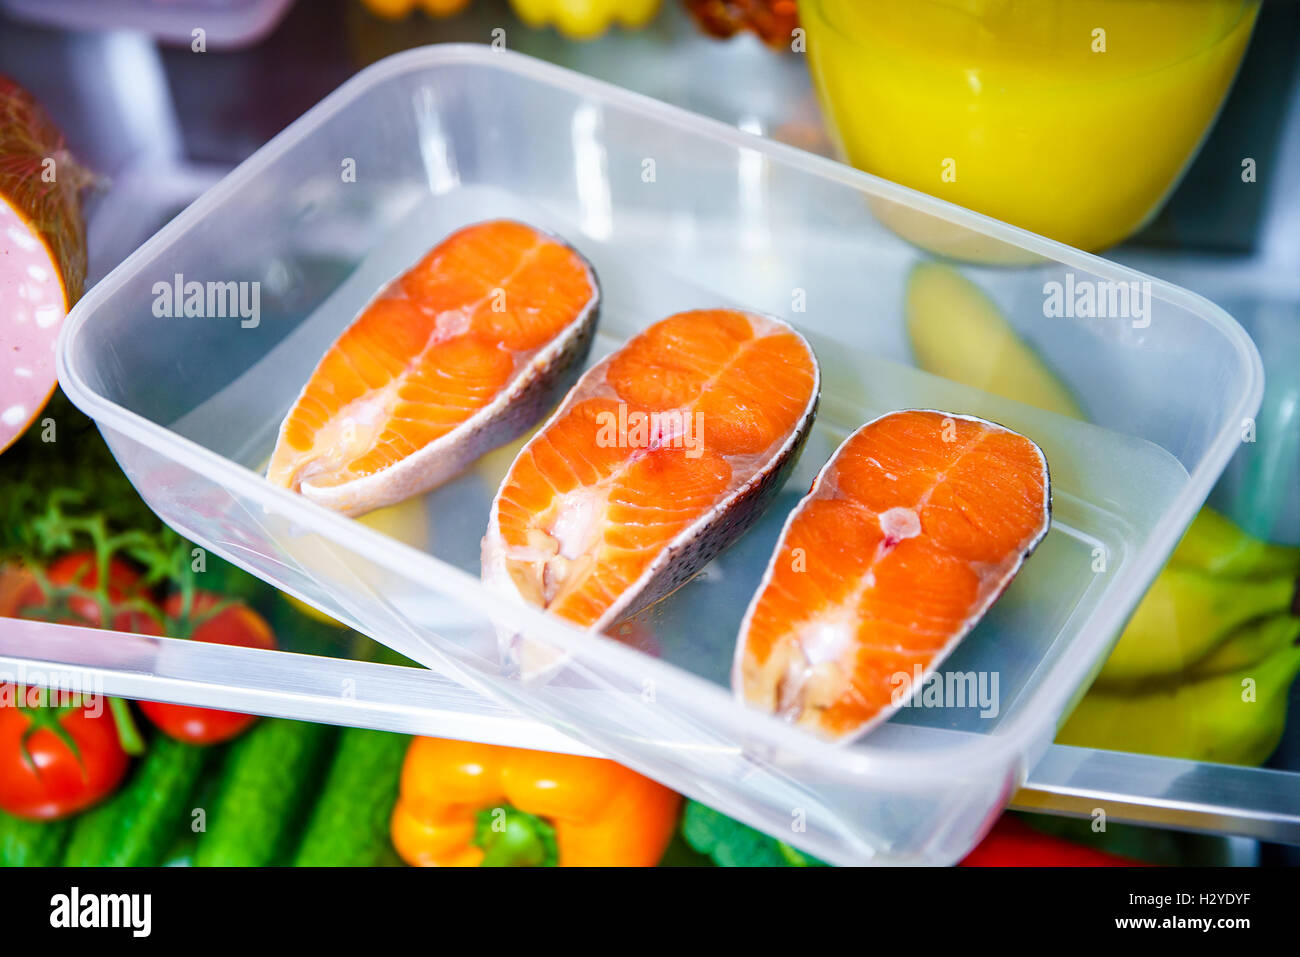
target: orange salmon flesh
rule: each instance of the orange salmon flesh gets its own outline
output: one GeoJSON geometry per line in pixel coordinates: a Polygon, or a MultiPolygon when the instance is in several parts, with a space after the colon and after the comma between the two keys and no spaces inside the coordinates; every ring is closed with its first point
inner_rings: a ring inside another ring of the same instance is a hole
{"type": "Polygon", "coordinates": [[[1035,442],[1000,426],[971,417],[932,411],[911,410],[887,414],[860,428],[841,445],[787,521],[760,588],[742,623],[733,676],[735,690],[747,703],[832,739],[852,737],[885,719],[915,687],[914,674],[934,669],[995,601],[1048,530],[1050,519],[1050,482],[1046,460],[1035,442]]]}
{"type": "Polygon", "coordinates": [[[781,467],[793,462],[815,409],[820,379],[816,361],[805,340],[779,320],[731,309],[685,312],[653,324],[584,375],[558,412],[519,453],[498,493],[484,544],[484,579],[583,627],[600,628],[673,590],[734,539],[767,501],[765,494],[781,467]]]}
{"type": "MultiPolygon", "coordinates": [[[[284,421],[266,476],[274,483],[354,515],[423,492],[488,449],[460,441],[522,393],[522,383],[552,369],[557,342],[590,320],[599,295],[593,271],[583,258],[563,242],[520,222],[493,221],[465,227],[438,244],[417,264],[383,288],[327,351],[284,421]]],[[[495,434],[494,445],[509,440],[533,422],[524,422],[509,435],[495,434]]]]}

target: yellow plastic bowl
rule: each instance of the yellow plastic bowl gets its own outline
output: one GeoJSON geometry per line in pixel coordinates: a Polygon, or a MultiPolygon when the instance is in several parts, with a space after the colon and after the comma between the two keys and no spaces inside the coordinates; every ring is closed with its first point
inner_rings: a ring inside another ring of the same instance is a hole
{"type": "Polygon", "coordinates": [[[895,0],[799,0],[800,17],[807,32],[809,64],[828,121],[846,160],[861,169],[1087,250],[1098,250],[1122,241],[1154,215],[1195,154],[1222,103],[1248,43],[1258,10],[1256,0],[895,0]]]}

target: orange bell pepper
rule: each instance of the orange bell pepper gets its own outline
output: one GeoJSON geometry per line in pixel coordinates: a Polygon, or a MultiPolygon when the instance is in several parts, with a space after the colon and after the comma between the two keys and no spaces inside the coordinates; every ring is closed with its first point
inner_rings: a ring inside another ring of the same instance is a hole
{"type": "Polygon", "coordinates": [[[612,761],[437,738],[418,737],[412,741],[403,768],[400,797],[390,822],[393,844],[405,862],[419,866],[654,866],[662,856],[677,826],[680,797],[674,792],[612,761]]]}

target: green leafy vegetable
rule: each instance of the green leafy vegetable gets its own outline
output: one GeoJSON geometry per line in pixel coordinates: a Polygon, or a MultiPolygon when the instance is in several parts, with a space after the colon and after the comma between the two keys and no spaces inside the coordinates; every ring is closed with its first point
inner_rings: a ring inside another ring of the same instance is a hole
{"type": "Polygon", "coordinates": [[[160,535],[164,526],[139,497],[118,466],[93,423],[68,401],[58,390],[41,417],[3,456],[0,472],[0,562],[20,558],[46,558],[69,547],[61,542],[58,530],[38,521],[56,505],[66,513],[71,503],[92,503],[109,531],[132,531],[145,535],[160,535]],[[51,419],[52,427],[41,424],[51,419]]]}
{"type": "MultiPolygon", "coordinates": [[[[209,605],[200,616],[189,612],[200,581],[192,563],[191,544],[169,529],[145,504],[120,468],[91,420],[74,407],[61,392],[57,392],[43,415],[5,454],[0,475],[0,564],[22,564],[35,578],[45,598],[40,606],[20,609],[22,616],[47,620],[68,620],[68,605],[75,600],[97,602],[103,622],[111,621],[109,612],[134,611],[153,619],[172,637],[188,637],[202,622],[223,612],[231,600],[209,605]],[[75,584],[55,586],[46,579],[42,569],[56,556],[86,548],[96,557],[98,586],[90,588],[75,584]],[[109,563],[115,558],[124,559],[141,572],[139,595],[109,599],[109,563]],[[181,594],[180,615],[168,620],[147,596],[148,591],[181,594]]],[[[263,583],[215,556],[207,556],[202,585],[235,601],[273,594],[263,583]]]]}
{"type": "Polygon", "coordinates": [[[718,865],[732,867],[755,866],[764,867],[807,866],[828,866],[821,861],[700,803],[693,801],[687,801],[681,828],[682,837],[695,851],[708,856],[718,865]]]}

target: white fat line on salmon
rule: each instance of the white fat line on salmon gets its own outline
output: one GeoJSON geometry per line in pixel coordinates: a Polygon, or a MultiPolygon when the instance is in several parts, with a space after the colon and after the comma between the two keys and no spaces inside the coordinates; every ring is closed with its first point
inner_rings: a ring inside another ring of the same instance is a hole
{"type": "Polygon", "coordinates": [[[663,448],[683,448],[687,458],[699,458],[703,452],[703,414],[699,411],[675,410],[647,413],[637,410],[630,411],[625,403],[619,403],[617,413],[602,410],[596,417],[598,428],[595,442],[598,447],[656,450],[663,448]]]}
{"type": "Polygon", "coordinates": [[[914,664],[910,674],[901,670],[890,677],[892,705],[901,708],[915,707],[928,708],[979,708],[980,718],[996,718],[1000,711],[1000,677],[998,672],[950,671],[936,671],[926,674],[921,664],[914,664]]]}
{"type": "Polygon", "coordinates": [[[521,593],[543,607],[548,607],[570,581],[581,580],[593,567],[592,553],[600,537],[602,520],[608,500],[608,488],[596,486],[576,489],[562,495],[550,513],[551,521],[526,529],[526,545],[506,546],[505,555],[508,561],[530,565],[529,575],[514,574],[514,580],[521,593]]]}

